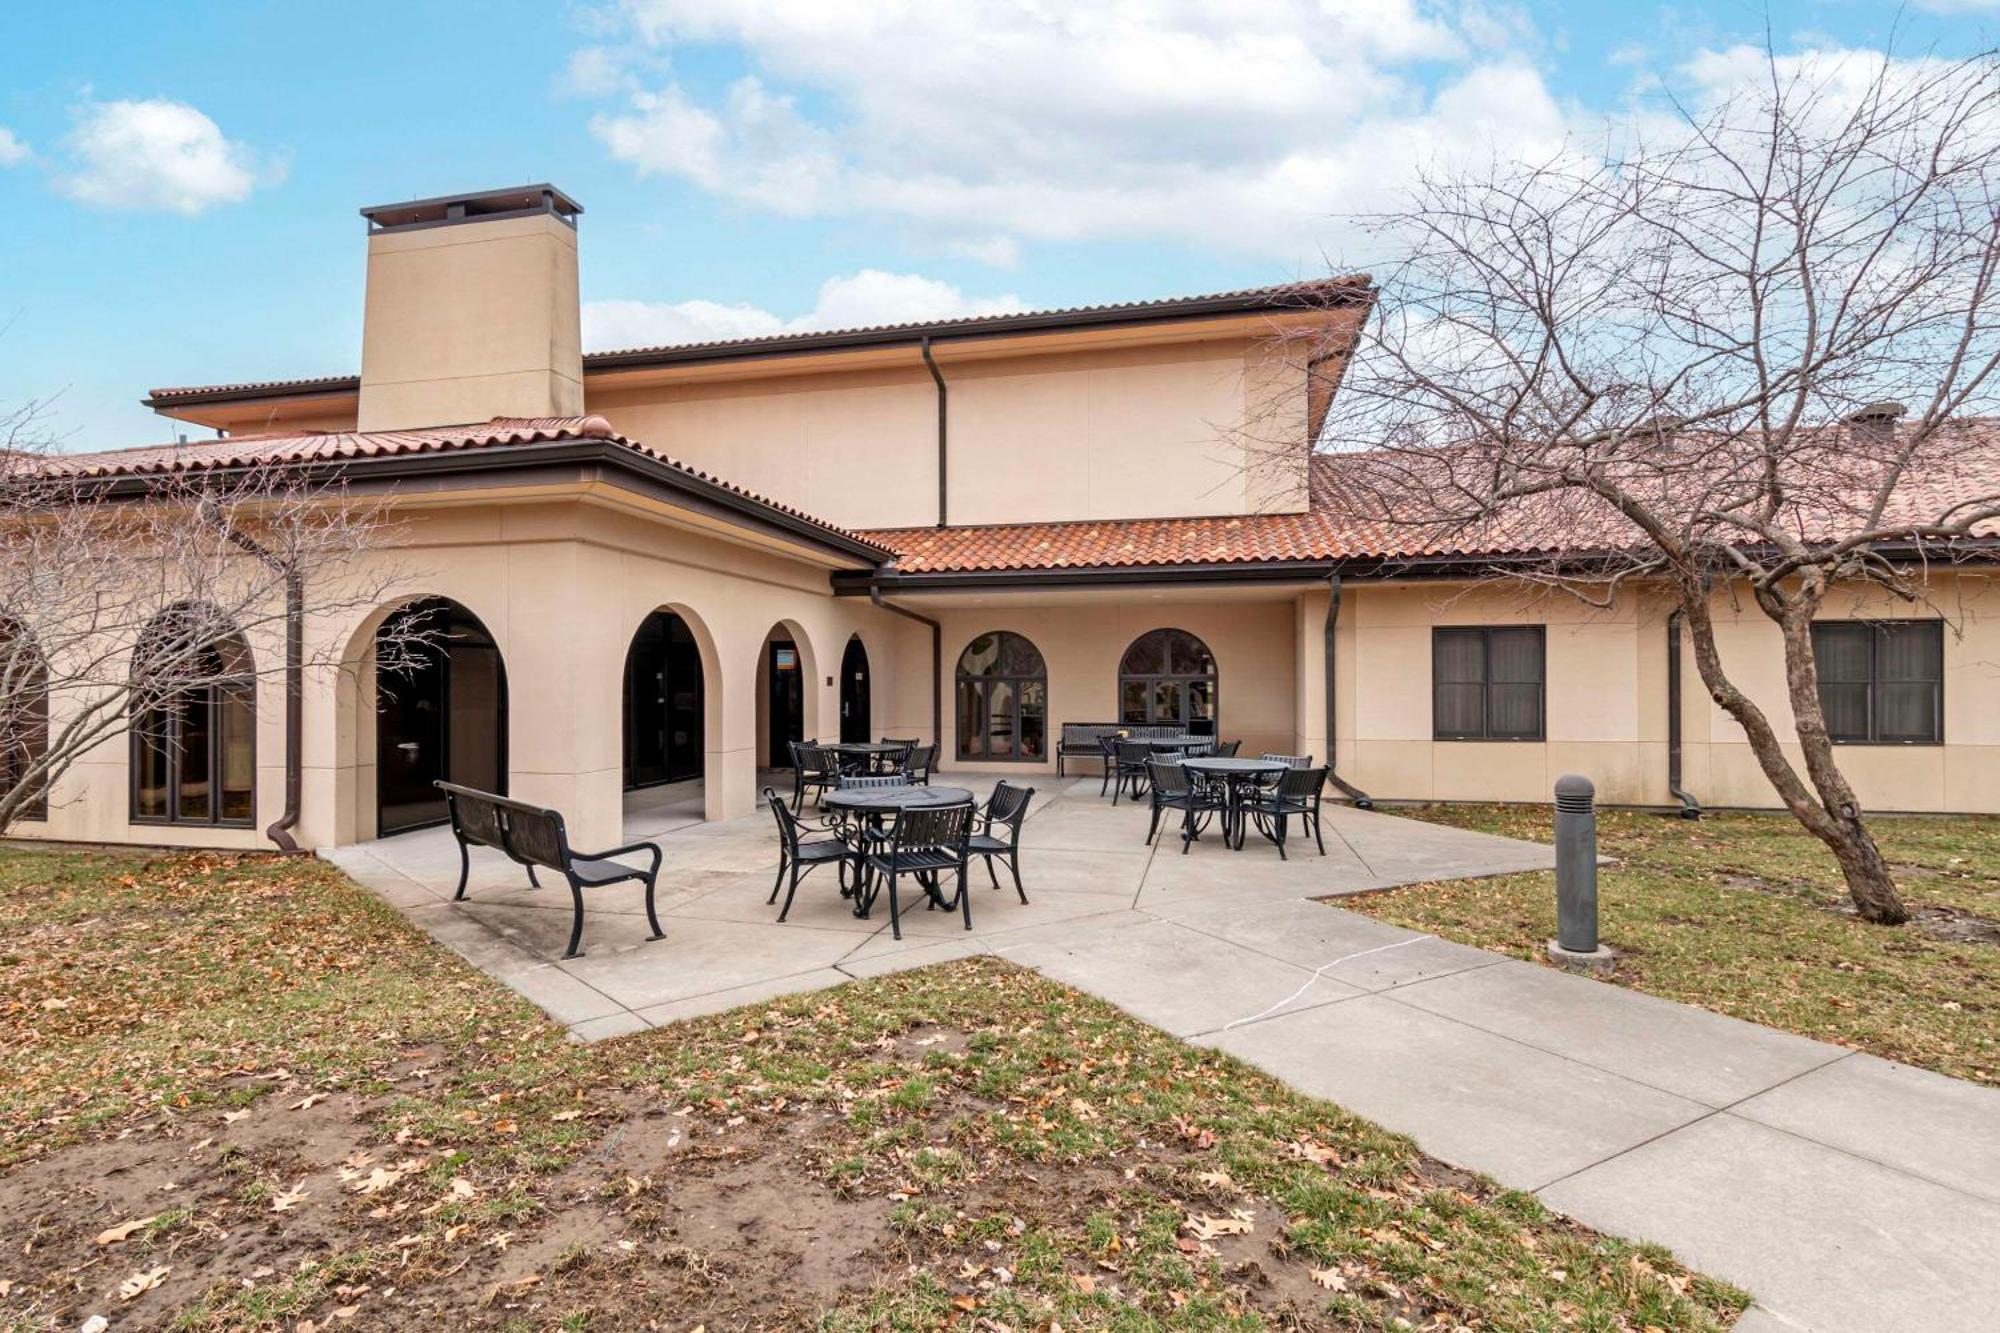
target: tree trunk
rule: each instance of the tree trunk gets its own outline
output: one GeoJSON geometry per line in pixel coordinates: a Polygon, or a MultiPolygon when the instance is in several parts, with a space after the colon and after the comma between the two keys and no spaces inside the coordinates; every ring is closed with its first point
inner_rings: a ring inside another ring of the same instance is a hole
{"type": "Polygon", "coordinates": [[[1784,633],[1787,675],[1802,745],[1816,792],[1808,789],[1785,755],[1774,729],[1760,708],[1730,681],[1721,663],[1704,587],[1684,588],[1681,596],[1699,673],[1713,700],[1743,727],[1755,758],[1792,815],[1831,850],[1861,919],[1880,924],[1899,925],[1910,915],[1899,897],[1880,851],[1862,820],[1859,803],[1834,761],[1819,702],[1810,653],[1809,611],[1803,624],[1779,622],[1784,633]],[[1801,708],[1801,684],[1809,691],[1801,708]],[[1803,660],[1796,656],[1802,639],[1803,660]]]}

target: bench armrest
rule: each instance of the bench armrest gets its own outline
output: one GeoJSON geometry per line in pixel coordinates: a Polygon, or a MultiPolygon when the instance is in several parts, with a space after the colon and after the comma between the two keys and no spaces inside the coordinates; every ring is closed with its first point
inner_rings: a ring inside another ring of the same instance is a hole
{"type": "Polygon", "coordinates": [[[634,844],[612,848],[608,850],[585,853],[572,852],[573,855],[580,855],[592,860],[608,860],[620,856],[645,851],[651,853],[655,872],[660,866],[664,857],[661,849],[655,842],[643,841],[634,844]]]}

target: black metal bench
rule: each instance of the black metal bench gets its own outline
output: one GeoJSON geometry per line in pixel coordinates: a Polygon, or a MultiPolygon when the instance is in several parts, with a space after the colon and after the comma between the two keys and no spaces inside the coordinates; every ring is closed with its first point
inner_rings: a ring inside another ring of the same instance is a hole
{"type": "Polygon", "coordinates": [[[1071,723],[1062,723],[1057,753],[1059,778],[1064,775],[1064,760],[1071,758],[1105,759],[1103,738],[1125,729],[1121,723],[1071,723]]]}
{"type": "Polygon", "coordinates": [[[596,853],[577,853],[569,844],[561,813],[444,781],[434,784],[446,794],[451,826],[461,854],[461,876],[453,901],[465,899],[470,869],[469,849],[472,844],[495,848],[527,869],[531,886],[540,887],[535,872],[537,866],[562,873],[571,890],[574,909],[573,926],[564,959],[578,957],[583,924],[583,889],[632,880],[644,882],[646,912],[654,941],[664,937],[655,912],[654,896],[663,853],[656,844],[643,842],[596,853]],[[642,851],[651,852],[652,863],[649,869],[636,869],[612,858],[642,851]]]}

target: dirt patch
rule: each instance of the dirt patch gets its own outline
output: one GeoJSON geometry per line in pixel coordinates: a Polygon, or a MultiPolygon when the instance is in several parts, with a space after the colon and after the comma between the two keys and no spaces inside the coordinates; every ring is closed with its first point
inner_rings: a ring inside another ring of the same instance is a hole
{"type": "MultiPolygon", "coordinates": [[[[1910,905],[1909,927],[1939,941],[2000,946],[2000,919],[1945,904],[1919,904],[1910,905]]],[[[1776,883],[1758,877],[1732,873],[1719,876],[1717,881],[1727,888],[1804,901],[1837,916],[1855,917],[1857,912],[1852,902],[1845,898],[1831,899],[1802,885],[1776,883]]],[[[1902,866],[1891,868],[1900,878],[1915,873],[1936,874],[1928,867],[1902,866]]]]}

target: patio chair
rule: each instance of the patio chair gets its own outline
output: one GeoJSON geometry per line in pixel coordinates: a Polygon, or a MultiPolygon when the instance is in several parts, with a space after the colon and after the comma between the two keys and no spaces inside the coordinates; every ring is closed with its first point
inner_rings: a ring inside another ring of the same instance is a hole
{"type": "Polygon", "coordinates": [[[934,744],[915,745],[908,753],[902,767],[902,778],[913,785],[929,786],[939,747],[934,744]]]}
{"type": "Polygon", "coordinates": [[[1148,766],[1152,760],[1151,745],[1144,739],[1120,739],[1114,743],[1115,760],[1112,788],[1112,800],[1115,807],[1121,793],[1129,787],[1129,794],[1135,801],[1143,794],[1148,778],[1148,766]]]}
{"type": "Polygon", "coordinates": [[[837,787],[840,775],[840,767],[837,754],[829,749],[807,742],[788,742],[794,773],[794,791],[791,805],[795,814],[801,811],[805,795],[810,792],[817,794],[837,787]]]}
{"type": "Polygon", "coordinates": [[[1150,846],[1158,835],[1163,811],[1173,809],[1181,812],[1183,855],[1205,825],[1209,815],[1222,813],[1226,808],[1226,799],[1219,784],[1193,781],[1190,772],[1180,764],[1154,761],[1150,765],[1150,782],[1151,820],[1146,841],[1150,846]]]}
{"type": "Polygon", "coordinates": [[[1218,743],[1213,752],[1215,758],[1237,758],[1243,741],[1239,739],[1226,742],[1218,743]]]}
{"type": "Polygon", "coordinates": [[[1326,855],[1321,828],[1321,800],[1330,770],[1325,767],[1288,769],[1269,792],[1260,791],[1247,806],[1263,832],[1275,842],[1282,859],[1286,859],[1286,841],[1289,820],[1295,816],[1311,831],[1322,856],[1326,855]]]}
{"type": "Polygon", "coordinates": [[[899,751],[878,756],[875,761],[877,772],[901,773],[907,764],[914,749],[921,741],[916,738],[898,738],[882,737],[879,743],[883,745],[892,745],[901,747],[899,751]]]}
{"type": "Polygon", "coordinates": [[[786,920],[800,881],[807,874],[822,865],[836,862],[844,864],[857,855],[847,842],[839,837],[810,839],[806,837],[807,827],[768,786],[764,794],[777,822],[781,845],[780,861],[776,880],[768,902],[775,903],[781,886],[786,890],[785,902],[777,919],[781,924],[786,920]]]}
{"type": "Polygon", "coordinates": [[[984,857],[995,890],[1000,886],[993,864],[995,856],[1006,859],[1021,902],[1028,903],[1017,863],[1022,825],[1035,789],[1015,787],[1003,780],[997,783],[989,800],[980,812],[981,829],[970,836],[970,853],[984,857]]]}
{"type": "Polygon", "coordinates": [[[906,810],[899,815],[892,835],[865,853],[865,870],[885,880],[890,902],[892,937],[900,941],[898,882],[904,875],[916,877],[923,886],[931,908],[960,909],[967,931],[972,928],[967,880],[970,836],[975,807],[969,802],[954,805],[906,810]],[[942,896],[941,877],[948,871],[956,875],[957,892],[950,900],[942,896]]]}
{"type": "Polygon", "coordinates": [[[1100,789],[1100,797],[1104,796],[1116,775],[1117,763],[1117,746],[1121,738],[1115,731],[1108,731],[1097,738],[1103,762],[1100,789]]]}
{"type": "MultiPolygon", "coordinates": [[[[1312,765],[1314,758],[1310,755],[1289,755],[1265,752],[1259,755],[1260,760],[1284,763],[1289,770],[1309,769],[1312,765]]],[[[1255,789],[1259,795],[1268,795],[1275,791],[1282,775],[1260,775],[1255,782],[1255,789]]]]}

